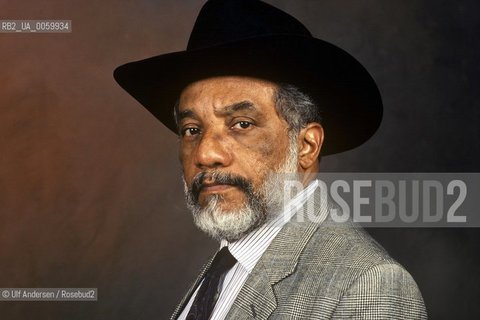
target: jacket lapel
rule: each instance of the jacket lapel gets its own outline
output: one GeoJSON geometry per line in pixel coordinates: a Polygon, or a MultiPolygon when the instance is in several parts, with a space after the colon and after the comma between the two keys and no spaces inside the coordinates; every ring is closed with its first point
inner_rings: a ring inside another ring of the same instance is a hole
{"type": "Polygon", "coordinates": [[[265,268],[260,261],[252,272],[243,286],[225,319],[239,320],[246,319],[267,319],[273,311],[277,307],[275,295],[267,272],[265,272],[265,268]]]}
{"type": "Polygon", "coordinates": [[[177,319],[189,301],[191,297],[202,280],[205,274],[208,270],[210,267],[215,255],[210,258],[210,260],[203,267],[200,273],[192,285],[189,289],[187,293],[182,299],[180,303],[178,304],[170,318],[172,320],[173,320],[177,319]]]}
{"type": "Polygon", "coordinates": [[[236,299],[226,318],[227,320],[246,319],[266,319],[270,316],[277,306],[274,290],[275,284],[292,274],[295,270],[301,253],[320,224],[326,217],[329,207],[327,199],[323,198],[321,192],[317,189],[314,193],[282,229],[267,249],[249,276],[236,299]]]}

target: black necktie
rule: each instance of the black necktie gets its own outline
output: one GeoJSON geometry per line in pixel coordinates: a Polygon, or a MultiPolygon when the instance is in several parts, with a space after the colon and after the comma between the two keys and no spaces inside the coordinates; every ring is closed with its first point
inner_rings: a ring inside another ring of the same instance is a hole
{"type": "Polygon", "coordinates": [[[208,320],[214,307],[219,295],[219,283],[222,276],[226,271],[233,267],[237,260],[232,256],[227,247],[223,247],[215,256],[209,269],[204,276],[203,282],[194,300],[189,312],[186,317],[187,320],[208,320]]]}

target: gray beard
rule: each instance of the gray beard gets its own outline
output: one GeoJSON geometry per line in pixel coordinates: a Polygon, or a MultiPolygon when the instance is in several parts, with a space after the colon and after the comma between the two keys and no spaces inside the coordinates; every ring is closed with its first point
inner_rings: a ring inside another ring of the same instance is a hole
{"type": "Polygon", "coordinates": [[[205,207],[201,207],[192,191],[187,186],[183,178],[186,201],[187,206],[192,213],[195,225],[201,230],[213,238],[219,241],[224,239],[230,242],[235,241],[241,238],[279,215],[283,210],[284,201],[286,201],[284,193],[284,185],[286,177],[290,180],[296,178],[298,163],[298,152],[296,143],[296,139],[291,139],[289,147],[285,161],[277,168],[276,173],[267,175],[266,179],[257,190],[244,190],[247,200],[245,204],[239,209],[232,211],[225,211],[221,209],[221,204],[224,200],[221,195],[213,195],[209,197],[208,203],[205,207]],[[279,173],[289,173],[288,175],[278,174],[279,173]]]}

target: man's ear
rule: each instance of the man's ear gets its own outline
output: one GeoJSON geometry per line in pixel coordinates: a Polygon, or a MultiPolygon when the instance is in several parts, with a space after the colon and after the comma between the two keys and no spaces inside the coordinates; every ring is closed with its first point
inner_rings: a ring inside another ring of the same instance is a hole
{"type": "Polygon", "coordinates": [[[323,127],[319,123],[313,122],[307,125],[306,127],[301,129],[299,136],[299,164],[304,171],[311,171],[308,169],[316,168],[318,165],[318,159],[319,155],[323,142],[324,138],[324,134],[323,127]]]}

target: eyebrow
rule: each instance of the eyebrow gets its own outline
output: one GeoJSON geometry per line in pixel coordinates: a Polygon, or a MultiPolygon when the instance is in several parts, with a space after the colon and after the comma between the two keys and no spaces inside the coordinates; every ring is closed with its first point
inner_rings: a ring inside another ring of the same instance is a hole
{"type": "Polygon", "coordinates": [[[187,109],[187,110],[180,111],[177,118],[177,123],[179,123],[182,119],[187,118],[196,118],[196,117],[195,113],[191,110],[187,109]]]}
{"type": "Polygon", "coordinates": [[[226,115],[239,111],[257,111],[253,103],[247,100],[239,102],[220,108],[222,109],[219,110],[215,110],[215,113],[218,114],[222,115],[226,115]]]}
{"type": "MultiPolygon", "coordinates": [[[[246,100],[244,101],[238,102],[233,104],[222,107],[220,110],[215,110],[215,114],[222,115],[226,115],[231,114],[235,112],[244,110],[253,111],[257,111],[257,110],[252,102],[246,100]]],[[[179,122],[184,119],[187,118],[191,118],[196,119],[196,113],[189,109],[185,109],[187,110],[180,111],[178,115],[177,121],[179,122]]]]}

